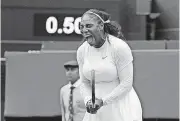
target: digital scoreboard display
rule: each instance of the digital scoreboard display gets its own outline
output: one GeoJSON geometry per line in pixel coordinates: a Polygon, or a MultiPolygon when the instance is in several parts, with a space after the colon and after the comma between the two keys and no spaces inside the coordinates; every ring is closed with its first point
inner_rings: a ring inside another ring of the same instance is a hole
{"type": "Polygon", "coordinates": [[[49,14],[41,13],[36,13],[38,14],[34,14],[34,36],[80,36],[81,33],[80,32],[79,26],[81,19],[81,14],[77,15],[73,14],[53,14],[47,13],[49,14]]]}

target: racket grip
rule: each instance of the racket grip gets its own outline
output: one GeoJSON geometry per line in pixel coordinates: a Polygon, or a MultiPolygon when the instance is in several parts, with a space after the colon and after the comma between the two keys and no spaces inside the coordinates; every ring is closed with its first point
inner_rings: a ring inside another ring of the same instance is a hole
{"type": "Polygon", "coordinates": [[[93,106],[95,109],[95,70],[92,70],[92,100],[93,106]]]}

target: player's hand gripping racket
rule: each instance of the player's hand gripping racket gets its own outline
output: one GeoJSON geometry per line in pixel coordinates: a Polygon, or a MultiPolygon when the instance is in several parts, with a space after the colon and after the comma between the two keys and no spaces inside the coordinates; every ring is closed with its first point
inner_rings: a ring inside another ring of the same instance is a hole
{"type": "Polygon", "coordinates": [[[87,108],[87,112],[91,113],[92,114],[96,114],[97,110],[95,102],[95,70],[93,70],[91,71],[92,81],[92,96],[91,100],[88,101],[86,108],[87,108]]]}

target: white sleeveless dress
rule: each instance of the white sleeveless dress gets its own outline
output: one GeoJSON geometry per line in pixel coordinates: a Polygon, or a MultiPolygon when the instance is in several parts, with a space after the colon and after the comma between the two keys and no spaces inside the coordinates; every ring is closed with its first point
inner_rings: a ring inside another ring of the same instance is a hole
{"type": "Polygon", "coordinates": [[[86,112],[83,121],[142,121],[142,110],[140,101],[132,85],[133,79],[133,68],[132,63],[133,59],[131,51],[128,45],[124,41],[117,38],[111,35],[108,35],[109,42],[106,40],[104,44],[99,48],[95,48],[91,46],[85,41],[78,49],[77,54],[77,59],[79,64],[80,74],[80,78],[82,82],[81,89],[81,93],[85,100],[85,104],[91,97],[91,78],[92,80],[91,71],[95,69],[95,93],[97,98],[103,99],[104,105],[100,108],[96,114],[90,114],[86,112]]]}

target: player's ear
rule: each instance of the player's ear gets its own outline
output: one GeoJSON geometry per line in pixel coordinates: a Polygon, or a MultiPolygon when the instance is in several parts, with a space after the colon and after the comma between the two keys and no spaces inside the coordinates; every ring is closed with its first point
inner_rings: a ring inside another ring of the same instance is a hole
{"type": "Polygon", "coordinates": [[[101,32],[104,28],[104,25],[101,21],[99,24],[99,29],[101,32]]]}

